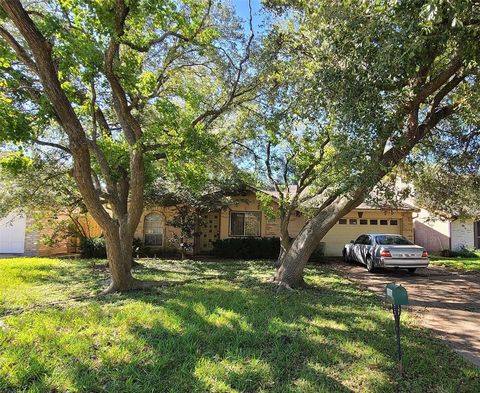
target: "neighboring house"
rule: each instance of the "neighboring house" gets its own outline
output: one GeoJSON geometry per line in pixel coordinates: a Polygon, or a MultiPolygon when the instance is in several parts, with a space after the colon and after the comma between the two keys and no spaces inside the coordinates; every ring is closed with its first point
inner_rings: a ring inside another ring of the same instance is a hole
{"type": "MultiPolygon", "coordinates": [[[[226,208],[219,211],[205,214],[198,229],[198,234],[194,240],[194,254],[209,254],[212,250],[214,240],[241,237],[278,237],[280,233],[280,219],[270,219],[262,212],[254,190],[249,190],[240,195],[232,197],[233,202],[226,208]]],[[[344,245],[364,233],[388,233],[401,234],[413,241],[413,214],[419,211],[407,203],[394,209],[383,209],[375,208],[363,203],[338,221],[323,239],[325,256],[340,256],[344,245]]],[[[71,253],[74,249],[75,241],[66,242],[50,248],[41,245],[40,238],[41,234],[28,231],[29,218],[8,216],[10,217],[1,221],[0,237],[1,243],[0,253],[10,253],[30,255],[54,255],[71,253]]],[[[170,249],[174,246],[169,240],[179,235],[180,230],[169,225],[175,214],[175,208],[158,206],[145,209],[135,234],[147,247],[160,252],[170,249]]],[[[292,216],[289,228],[290,236],[296,237],[307,220],[299,210],[292,216]]],[[[101,236],[101,228],[92,220],[88,220],[89,232],[91,236],[101,236]]]]}
{"type": "Polygon", "coordinates": [[[0,220],[0,254],[28,254],[32,245],[29,238],[27,241],[26,234],[26,229],[27,221],[24,215],[9,214],[4,218],[0,220]]]}
{"type": "Polygon", "coordinates": [[[450,250],[457,251],[463,248],[472,249],[480,249],[480,221],[453,219],[448,219],[437,216],[424,209],[420,209],[419,214],[414,217],[414,223],[415,243],[424,247],[431,253],[438,253],[444,250],[450,250]]]}
{"type": "MultiPolygon", "coordinates": [[[[447,218],[447,214],[436,214],[424,208],[419,208],[418,213],[413,215],[414,229],[414,239],[415,243],[425,248],[430,253],[437,254],[444,250],[450,250],[457,251],[463,248],[472,249],[480,249],[480,221],[457,219],[453,217],[447,218]]],[[[406,199],[407,203],[413,206],[419,206],[415,199],[415,190],[413,185],[405,182],[399,177],[396,180],[396,187],[401,190],[408,186],[412,192],[412,195],[406,199]]]]}
{"type": "Polygon", "coordinates": [[[10,213],[5,217],[0,219],[0,255],[7,254],[33,256],[46,256],[70,254],[77,252],[77,248],[78,239],[72,238],[63,240],[53,246],[48,246],[42,243],[40,238],[47,233],[34,230],[31,226],[36,222],[33,217],[22,214],[10,213]]]}

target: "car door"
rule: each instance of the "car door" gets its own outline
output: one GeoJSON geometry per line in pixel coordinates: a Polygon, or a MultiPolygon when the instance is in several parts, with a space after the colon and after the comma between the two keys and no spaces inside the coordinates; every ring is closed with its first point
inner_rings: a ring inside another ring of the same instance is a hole
{"type": "Polygon", "coordinates": [[[373,244],[372,237],[366,234],[362,240],[362,252],[361,250],[362,263],[365,263],[366,265],[367,257],[367,256],[371,250],[373,244]]]}
{"type": "Polygon", "coordinates": [[[353,253],[353,259],[359,262],[364,264],[365,263],[362,257],[363,243],[365,236],[366,235],[360,235],[355,241],[352,248],[353,253]]]}

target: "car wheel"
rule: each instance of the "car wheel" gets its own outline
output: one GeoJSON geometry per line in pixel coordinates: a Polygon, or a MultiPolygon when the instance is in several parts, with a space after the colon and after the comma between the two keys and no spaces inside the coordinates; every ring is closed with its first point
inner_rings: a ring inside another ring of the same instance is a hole
{"type": "Polygon", "coordinates": [[[368,270],[370,272],[374,272],[375,270],[375,268],[373,260],[371,256],[368,256],[366,260],[367,271],[368,270]]]}
{"type": "Polygon", "coordinates": [[[408,268],[408,272],[411,274],[414,274],[416,270],[416,268],[408,268]]]}
{"type": "Polygon", "coordinates": [[[343,252],[343,258],[344,262],[348,262],[346,263],[350,262],[350,258],[349,257],[346,249],[344,249],[343,252]]]}

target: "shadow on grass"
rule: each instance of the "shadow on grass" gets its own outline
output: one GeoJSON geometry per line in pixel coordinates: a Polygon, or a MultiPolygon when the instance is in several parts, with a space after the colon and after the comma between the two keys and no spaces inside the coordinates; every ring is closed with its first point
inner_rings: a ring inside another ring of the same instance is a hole
{"type": "Polygon", "coordinates": [[[5,340],[0,352],[0,391],[24,391],[137,392],[267,392],[434,391],[480,391],[479,375],[423,330],[407,325],[402,327],[405,362],[405,377],[399,382],[394,360],[395,348],[392,318],[380,306],[374,295],[340,279],[327,270],[308,268],[312,288],[300,291],[278,292],[263,280],[273,269],[272,265],[243,262],[220,264],[216,262],[188,263],[164,262],[147,263],[135,269],[138,276],[155,275],[159,280],[165,275],[183,273],[190,276],[215,273],[227,274],[232,281],[219,280],[127,294],[117,294],[88,301],[71,308],[45,310],[9,318],[7,333],[0,333],[0,343],[5,340]]]}
{"type": "Polygon", "coordinates": [[[456,391],[455,386],[464,386],[466,391],[476,391],[479,382],[461,372],[462,363],[442,345],[432,341],[428,334],[411,326],[403,327],[406,376],[397,385],[395,364],[392,360],[395,346],[392,321],[378,305],[372,295],[343,284],[331,289],[327,286],[296,292],[277,292],[267,287],[245,287],[222,281],[135,293],[96,300],[89,308],[58,314],[53,310],[43,312],[33,321],[24,316],[24,328],[35,328],[37,324],[58,327],[52,331],[42,331],[34,338],[35,351],[28,340],[20,344],[10,336],[8,351],[16,354],[23,361],[22,371],[17,374],[17,385],[13,385],[4,378],[0,387],[25,389],[34,387],[42,391],[51,390],[55,376],[63,376],[54,383],[65,383],[55,388],[61,391],[72,389],[87,392],[146,392],[257,392],[261,391],[286,392],[413,391],[456,391]]]}
{"type": "Polygon", "coordinates": [[[197,261],[193,260],[175,261],[169,261],[154,259],[137,260],[139,265],[134,268],[134,272],[141,275],[150,274],[154,275],[168,273],[173,273],[193,275],[202,275],[208,273],[218,274],[230,278],[228,279],[246,278],[245,274],[250,271],[254,271],[256,275],[263,273],[273,274],[274,264],[272,261],[256,261],[230,260],[223,263],[213,260],[211,261],[207,260],[197,261]],[[181,267],[179,270],[179,264],[181,267]]]}
{"type": "MultiPolygon", "coordinates": [[[[8,297],[16,286],[10,285],[10,291],[5,291],[3,300],[0,292],[0,317],[13,314],[18,314],[24,311],[36,310],[48,307],[64,307],[90,298],[109,285],[108,267],[104,260],[79,260],[63,261],[58,265],[58,260],[43,258],[34,258],[35,263],[14,266],[13,264],[3,269],[4,276],[8,276],[18,282],[20,286],[15,292],[24,294],[22,303],[9,302],[8,297]]],[[[189,282],[196,279],[200,281],[204,278],[217,275],[228,280],[240,280],[251,285],[255,283],[262,284],[262,280],[247,274],[255,265],[256,273],[262,269],[267,272],[271,270],[271,265],[246,261],[233,261],[226,266],[217,262],[179,261],[152,259],[145,259],[133,268],[133,274],[140,279],[177,282],[181,285],[183,281],[189,282]]]]}

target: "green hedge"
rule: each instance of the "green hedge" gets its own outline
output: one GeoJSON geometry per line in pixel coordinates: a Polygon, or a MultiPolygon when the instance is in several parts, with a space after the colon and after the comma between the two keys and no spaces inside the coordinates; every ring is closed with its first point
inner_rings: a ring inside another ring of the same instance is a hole
{"type": "MultiPolygon", "coordinates": [[[[230,258],[252,259],[256,258],[263,259],[277,259],[280,251],[280,239],[275,237],[249,238],[231,238],[222,240],[218,240],[213,243],[213,247],[212,254],[217,257],[230,258]]],[[[101,259],[106,258],[106,252],[105,239],[102,237],[94,237],[92,238],[82,238],[80,242],[80,251],[83,258],[97,258],[101,259]]],[[[144,246],[140,239],[134,239],[133,249],[132,252],[134,257],[169,257],[178,256],[179,252],[175,248],[161,249],[156,249],[144,246]]],[[[323,250],[323,244],[322,242],[312,255],[310,260],[318,260],[324,255],[323,250]]]]}
{"type": "Polygon", "coordinates": [[[460,250],[456,251],[451,250],[447,249],[441,251],[440,255],[444,257],[463,258],[473,259],[480,258],[478,254],[473,250],[463,247],[460,250]]]}
{"type": "Polygon", "coordinates": [[[100,258],[102,259],[107,257],[106,251],[105,238],[103,237],[82,237],[80,240],[80,251],[82,258],[100,258]]]}
{"type": "MultiPolygon", "coordinates": [[[[212,253],[214,256],[228,258],[239,258],[246,259],[250,258],[271,259],[277,259],[280,251],[280,242],[279,238],[273,237],[252,238],[230,238],[222,240],[216,240],[213,244],[213,248],[212,253]]],[[[318,259],[323,256],[324,247],[322,242],[312,255],[310,259],[313,260],[318,259]]]]}
{"type": "Polygon", "coordinates": [[[255,258],[274,259],[278,257],[280,249],[280,243],[279,238],[230,238],[222,240],[216,240],[213,244],[212,254],[219,257],[232,258],[255,258]]]}
{"type": "MultiPolygon", "coordinates": [[[[80,251],[82,258],[88,259],[92,258],[103,259],[107,257],[105,239],[104,237],[84,237],[80,239],[80,251]]],[[[135,238],[133,242],[132,256],[137,257],[175,257],[179,256],[179,251],[172,247],[168,248],[157,248],[145,247],[141,239],[135,238]]]]}

